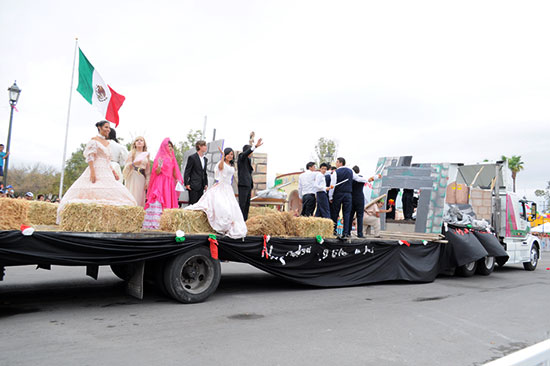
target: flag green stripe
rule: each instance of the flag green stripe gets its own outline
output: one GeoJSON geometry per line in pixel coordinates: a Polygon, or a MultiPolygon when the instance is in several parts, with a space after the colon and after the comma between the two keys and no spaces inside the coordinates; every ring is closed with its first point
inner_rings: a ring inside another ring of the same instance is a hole
{"type": "Polygon", "coordinates": [[[79,81],[77,91],[92,105],[93,87],[93,76],[94,68],[83,53],[79,47],[79,81]]]}

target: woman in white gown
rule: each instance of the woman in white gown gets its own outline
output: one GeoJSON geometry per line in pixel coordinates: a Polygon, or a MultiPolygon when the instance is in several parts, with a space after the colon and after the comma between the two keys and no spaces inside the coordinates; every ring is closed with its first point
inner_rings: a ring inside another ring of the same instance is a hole
{"type": "Polygon", "coordinates": [[[109,140],[106,139],[110,130],[109,122],[105,121],[101,121],[96,124],[98,131],[98,135],[89,141],[83,153],[86,159],[88,166],[79,178],[72,184],[63,197],[59,205],[58,210],[57,223],[60,224],[61,213],[67,203],[94,203],[108,205],[116,205],[120,206],[124,205],[133,206],[137,205],[136,201],[130,192],[120,182],[116,173],[111,167],[110,162],[109,140]]]}
{"type": "Polygon", "coordinates": [[[127,159],[123,172],[124,180],[124,184],[134,197],[139,205],[143,207],[145,204],[146,190],[150,173],[150,156],[147,150],[147,145],[144,138],[138,135],[132,144],[132,149],[127,159]]]}
{"type": "Polygon", "coordinates": [[[236,239],[245,237],[247,233],[247,228],[232,187],[232,179],[235,171],[234,164],[234,153],[231,148],[227,148],[223,151],[219,149],[223,156],[215,171],[215,178],[217,182],[212,188],[208,189],[196,204],[186,207],[189,210],[201,210],[206,213],[209,223],[216,232],[226,235],[231,238],[236,239]]]}

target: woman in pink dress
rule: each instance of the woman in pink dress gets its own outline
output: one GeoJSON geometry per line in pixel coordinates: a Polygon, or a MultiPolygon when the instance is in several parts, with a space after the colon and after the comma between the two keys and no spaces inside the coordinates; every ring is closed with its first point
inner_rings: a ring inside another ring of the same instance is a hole
{"type": "Polygon", "coordinates": [[[148,188],[145,208],[146,212],[143,228],[151,230],[159,228],[161,214],[163,209],[170,208],[178,208],[178,198],[179,194],[176,190],[176,181],[182,184],[183,180],[175,157],[173,145],[169,138],[165,138],[163,141],[154,161],[148,188]]]}
{"type": "Polygon", "coordinates": [[[109,141],[105,139],[109,134],[110,129],[109,122],[105,121],[96,123],[99,134],[91,139],[88,143],[83,153],[86,159],[88,166],[83,173],[73,184],[64,195],[59,205],[58,211],[57,222],[59,225],[61,218],[61,213],[66,204],[71,203],[93,203],[109,205],[120,205],[137,206],[136,201],[130,192],[117,179],[117,175],[113,170],[110,164],[110,160],[109,141]]]}

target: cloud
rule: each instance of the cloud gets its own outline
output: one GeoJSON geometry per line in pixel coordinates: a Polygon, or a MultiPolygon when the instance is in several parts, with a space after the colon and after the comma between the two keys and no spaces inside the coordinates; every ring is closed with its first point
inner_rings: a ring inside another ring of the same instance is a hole
{"type": "MultiPolygon", "coordinates": [[[[540,189],[548,179],[546,157],[550,152],[547,142],[550,128],[547,106],[550,95],[550,49],[544,46],[550,26],[546,18],[550,5],[543,1],[523,1],[521,7],[510,1],[465,1],[458,3],[435,1],[341,1],[337,3],[325,1],[214,1],[194,2],[98,1],[96,6],[82,13],[80,1],[51,1],[44,3],[22,0],[15,3],[0,3],[0,23],[6,29],[17,29],[14,37],[0,38],[0,50],[4,56],[0,82],[7,87],[16,79],[23,90],[12,136],[13,163],[41,161],[61,166],[75,35],[83,50],[106,81],[127,98],[121,110],[121,124],[117,133],[128,140],[135,135],[144,135],[153,151],[167,135],[176,141],[184,139],[188,129],[203,129],[204,116],[208,116],[207,137],[211,139],[213,127],[229,146],[238,147],[247,142],[250,130],[267,140],[261,151],[269,154],[269,174],[299,170],[311,157],[318,137],[327,137],[338,141],[340,154],[367,172],[373,170],[378,156],[413,155],[416,162],[474,162],[506,155],[522,155],[526,168],[518,177],[518,186],[540,189]]],[[[74,91],[67,154],[96,134],[94,124],[100,116],[74,91]]],[[[0,111],[7,119],[10,109],[0,103],[0,111]]],[[[0,132],[0,139],[6,139],[7,125],[0,132]]]]}

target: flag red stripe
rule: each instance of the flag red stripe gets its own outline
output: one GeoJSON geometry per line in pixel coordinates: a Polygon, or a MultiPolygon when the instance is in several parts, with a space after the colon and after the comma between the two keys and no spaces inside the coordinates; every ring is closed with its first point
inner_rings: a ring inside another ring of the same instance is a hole
{"type": "Polygon", "coordinates": [[[111,93],[111,99],[110,99],[105,118],[106,120],[115,124],[115,127],[118,127],[119,121],[119,117],[118,112],[125,100],[125,97],[117,93],[108,85],[111,93]]]}

